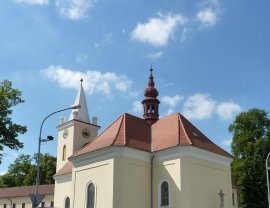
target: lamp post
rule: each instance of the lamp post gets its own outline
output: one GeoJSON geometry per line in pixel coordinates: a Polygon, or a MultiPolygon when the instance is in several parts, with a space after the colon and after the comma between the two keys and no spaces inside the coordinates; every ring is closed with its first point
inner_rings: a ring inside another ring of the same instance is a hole
{"type": "Polygon", "coordinates": [[[270,154],[270,152],[269,152],[266,159],[266,170],[267,184],[267,189],[268,203],[268,207],[270,208],[270,202],[269,187],[269,176],[268,172],[269,168],[268,165],[268,161],[270,154]]]}
{"type": "Polygon", "coordinates": [[[42,129],[44,122],[51,116],[57,113],[68,110],[73,109],[77,109],[81,107],[80,105],[77,105],[56,111],[50,114],[44,118],[42,122],[40,127],[39,138],[38,148],[37,161],[37,168],[36,183],[35,194],[33,202],[33,206],[31,207],[35,208],[39,206],[38,205],[40,202],[37,201],[39,188],[40,176],[40,153],[42,138],[41,140],[42,129]]]}

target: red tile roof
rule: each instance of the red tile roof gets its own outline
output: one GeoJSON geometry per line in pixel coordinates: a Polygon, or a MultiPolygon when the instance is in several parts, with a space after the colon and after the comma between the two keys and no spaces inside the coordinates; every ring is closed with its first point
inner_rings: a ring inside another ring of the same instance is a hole
{"type": "Polygon", "coordinates": [[[75,153],[72,157],[76,157],[80,155],[110,146],[127,146],[129,147],[147,151],[157,151],[176,146],[193,146],[221,155],[232,158],[233,156],[215,144],[209,139],[183,116],[179,113],[174,114],[160,119],[155,123],[151,127],[144,119],[125,113],[115,121],[93,141],[85,146],[75,153]],[[150,131],[152,127],[152,150],[151,149],[150,131]]]}
{"type": "MultiPolygon", "coordinates": [[[[4,188],[0,188],[0,198],[4,198],[19,197],[28,197],[30,193],[31,194],[34,194],[35,192],[35,186],[23,186],[25,187],[20,187],[4,188]]],[[[44,195],[53,195],[54,193],[54,184],[49,184],[51,185],[40,185],[39,188],[39,194],[44,195]]]]}
{"type": "Polygon", "coordinates": [[[126,146],[147,151],[151,151],[150,142],[150,127],[145,120],[126,113],[121,116],[115,121],[104,131],[94,140],[75,153],[72,157],[74,157],[96,150],[111,146],[126,146]]]}
{"type": "Polygon", "coordinates": [[[233,157],[233,156],[215,144],[209,139],[180,113],[177,113],[172,115],[162,118],[154,124],[152,126],[153,151],[157,151],[179,145],[182,146],[193,146],[218,154],[228,157],[233,157]]]}
{"type": "Polygon", "coordinates": [[[54,176],[57,176],[69,173],[73,172],[72,171],[73,166],[71,162],[69,160],[59,171],[58,170],[54,176]]]}

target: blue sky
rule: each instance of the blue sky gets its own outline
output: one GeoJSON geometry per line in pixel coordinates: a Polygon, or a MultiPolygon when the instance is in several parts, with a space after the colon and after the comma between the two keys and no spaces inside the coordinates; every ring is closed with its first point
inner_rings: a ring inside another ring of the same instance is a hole
{"type": "MultiPolygon", "coordinates": [[[[270,2],[263,0],[259,1],[243,0],[232,1],[216,0],[158,0],[154,1],[92,0],[0,0],[0,80],[8,79],[13,82],[13,86],[22,90],[25,103],[15,107],[12,116],[13,120],[28,127],[28,132],[20,137],[26,146],[18,152],[5,148],[3,162],[0,166],[0,174],[5,172],[12,161],[21,153],[32,154],[37,151],[39,127],[44,117],[54,111],[70,106],[74,102],[81,76],[85,79],[83,85],[86,92],[90,116],[98,116],[98,122],[103,130],[122,113],[126,112],[142,117],[140,101],[144,100],[143,92],[147,84],[150,65],[153,64],[156,86],[159,91],[161,117],[176,112],[181,112],[204,133],[217,144],[230,151],[230,135],[227,129],[236,114],[253,107],[269,110],[270,44],[270,12],[269,14],[270,2]]],[[[61,115],[68,117],[69,111],[50,118],[44,125],[43,136],[52,135],[57,139],[57,126],[61,115]]],[[[55,155],[58,143],[55,141],[42,145],[42,151],[55,155]]]]}

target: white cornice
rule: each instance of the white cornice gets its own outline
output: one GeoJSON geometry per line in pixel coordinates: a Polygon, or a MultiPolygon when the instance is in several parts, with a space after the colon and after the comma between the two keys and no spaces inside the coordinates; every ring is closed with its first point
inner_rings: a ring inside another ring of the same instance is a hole
{"type": "Polygon", "coordinates": [[[169,160],[184,157],[190,157],[198,159],[205,160],[211,162],[229,167],[230,167],[230,165],[233,160],[232,158],[227,157],[214,153],[205,150],[192,146],[177,146],[175,147],[166,149],[155,152],[154,162],[155,161],[169,160]]]}
{"type": "MultiPolygon", "coordinates": [[[[74,167],[78,167],[96,162],[113,158],[118,157],[123,157],[143,161],[150,162],[152,153],[148,152],[127,147],[109,147],[98,150],[74,157],[70,157],[69,160],[73,163],[74,167]]],[[[155,162],[159,161],[170,160],[182,157],[190,157],[202,160],[229,167],[233,159],[228,157],[217,154],[195,147],[191,146],[178,146],[166,149],[155,152],[154,161],[155,162]]]]}
{"type": "Polygon", "coordinates": [[[73,163],[74,167],[78,167],[84,165],[90,164],[96,162],[113,158],[118,157],[122,157],[139,160],[149,162],[151,157],[151,153],[145,151],[134,149],[127,147],[123,146],[125,147],[109,147],[91,152],[75,157],[73,157],[67,158],[73,163]]]}
{"type": "Polygon", "coordinates": [[[72,173],[67,173],[65,174],[54,176],[53,177],[57,183],[61,183],[68,182],[72,180],[72,173]]]}

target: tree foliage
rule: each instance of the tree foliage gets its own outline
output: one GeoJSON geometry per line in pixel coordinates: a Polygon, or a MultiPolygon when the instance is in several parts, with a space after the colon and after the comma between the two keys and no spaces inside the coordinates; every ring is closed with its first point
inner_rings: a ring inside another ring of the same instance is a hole
{"type": "Polygon", "coordinates": [[[20,142],[17,138],[19,134],[24,134],[26,131],[26,127],[17,124],[12,122],[12,120],[10,116],[12,113],[12,107],[13,107],[20,103],[23,103],[24,101],[21,97],[21,91],[17,89],[13,89],[12,87],[12,83],[10,81],[4,80],[4,81],[0,83],[0,162],[1,164],[3,154],[2,153],[4,146],[6,146],[10,148],[10,149],[14,149],[18,150],[18,149],[23,147],[23,143],[20,142]]]}
{"type": "MultiPolygon", "coordinates": [[[[23,186],[34,185],[36,181],[35,182],[36,176],[36,166],[37,156],[36,154],[33,158],[29,155],[21,154],[14,162],[14,163],[9,166],[8,171],[7,173],[1,176],[0,177],[0,187],[12,187],[23,186]]],[[[54,182],[53,175],[55,174],[56,166],[56,158],[48,154],[43,154],[45,155],[41,155],[40,166],[40,184],[53,184],[54,182]]]]}
{"type": "Polygon", "coordinates": [[[246,208],[264,208],[268,207],[267,192],[266,180],[265,163],[266,157],[270,150],[270,120],[267,111],[255,108],[253,108],[246,112],[243,112],[238,115],[235,120],[229,127],[229,131],[233,133],[232,152],[234,154],[235,158],[232,164],[232,179],[235,184],[239,186],[240,190],[240,201],[246,208]]]}

